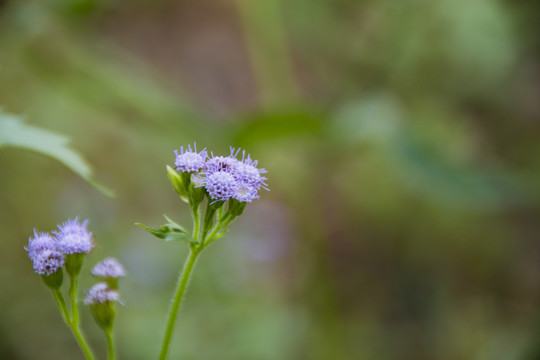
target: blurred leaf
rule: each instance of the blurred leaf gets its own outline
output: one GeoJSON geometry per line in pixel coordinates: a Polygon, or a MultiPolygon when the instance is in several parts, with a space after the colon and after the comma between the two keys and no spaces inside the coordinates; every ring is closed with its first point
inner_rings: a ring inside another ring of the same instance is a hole
{"type": "Polygon", "coordinates": [[[239,128],[238,132],[234,135],[235,142],[244,146],[263,140],[288,136],[309,135],[313,136],[321,134],[323,118],[319,115],[310,110],[304,109],[295,109],[291,110],[284,110],[268,112],[260,114],[255,114],[246,118],[234,128],[239,128]]]}
{"type": "Polygon", "coordinates": [[[0,110],[0,147],[7,146],[22,148],[27,150],[34,151],[52,158],[62,163],[84,179],[90,184],[105,195],[113,197],[115,193],[110,189],[100,184],[93,178],[91,167],[83,157],[77,152],[68,146],[69,139],[65,136],[50,131],[26,124],[18,117],[7,114],[0,110]]]}
{"type": "Polygon", "coordinates": [[[144,229],[151,234],[160,239],[164,239],[166,242],[173,241],[181,241],[189,243],[196,243],[196,241],[192,239],[191,235],[181,226],[171,220],[166,216],[164,217],[170,222],[163,225],[159,228],[154,228],[148,227],[140,223],[134,224],[140,226],[144,229]]]}

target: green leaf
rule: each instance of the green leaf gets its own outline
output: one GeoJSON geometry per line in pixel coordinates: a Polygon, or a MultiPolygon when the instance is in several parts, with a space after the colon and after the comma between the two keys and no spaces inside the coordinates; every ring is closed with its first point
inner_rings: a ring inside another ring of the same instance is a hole
{"type": "Polygon", "coordinates": [[[19,117],[4,113],[0,108],[0,148],[9,146],[21,148],[39,153],[54,159],[62,163],[85,180],[96,189],[108,196],[113,197],[114,191],[97,182],[93,177],[92,170],[90,166],[87,162],[79,153],[68,146],[69,139],[66,136],[59,134],[24,123],[19,117]]]}
{"type": "Polygon", "coordinates": [[[159,228],[154,228],[148,227],[140,223],[134,224],[140,226],[151,234],[160,239],[164,239],[166,242],[173,241],[181,241],[189,243],[197,243],[185,229],[179,225],[173,222],[165,216],[169,223],[163,225],[159,228]]]}

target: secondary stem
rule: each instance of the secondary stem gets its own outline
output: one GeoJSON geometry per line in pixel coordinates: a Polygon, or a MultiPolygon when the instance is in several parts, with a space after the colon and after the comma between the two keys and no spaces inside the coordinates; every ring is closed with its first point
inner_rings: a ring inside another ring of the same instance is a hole
{"type": "Polygon", "coordinates": [[[193,210],[192,211],[194,225],[192,238],[196,241],[198,240],[200,229],[200,207],[197,207],[197,209],[193,210]]]}
{"type": "Polygon", "coordinates": [[[71,321],[69,315],[68,309],[63,296],[59,289],[55,289],[53,290],[52,291],[53,295],[61,314],[63,319],[65,323],[69,326],[71,321]]]}
{"type": "Polygon", "coordinates": [[[107,330],[106,333],[107,342],[108,350],[108,360],[115,360],[115,356],[114,345],[113,341],[112,330],[107,330]]]}
{"type": "Polygon", "coordinates": [[[79,345],[87,360],[94,360],[94,357],[81,332],[78,326],[79,325],[72,324],[70,327],[79,345]]]}
{"type": "Polygon", "coordinates": [[[176,290],[170,310],[165,333],[160,353],[159,360],[166,360],[168,353],[171,339],[180,305],[192,271],[196,262],[198,256],[201,250],[198,248],[191,248],[189,255],[178,281],[176,290]]]}
{"type": "Polygon", "coordinates": [[[79,317],[77,300],[78,282],[78,276],[76,275],[74,276],[70,276],[70,283],[69,294],[71,309],[71,321],[72,325],[74,325],[78,326],[79,322],[79,317]]]}
{"type": "MultiPolygon", "coordinates": [[[[68,324],[79,345],[87,360],[94,360],[94,357],[84,337],[79,328],[79,316],[77,299],[78,285],[78,275],[73,275],[75,276],[70,276],[70,283],[69,294],[71,306],[71,318],[68,324]]],[[[66,315],[67,313],[67,307],[66,309],[66,315]]]]}

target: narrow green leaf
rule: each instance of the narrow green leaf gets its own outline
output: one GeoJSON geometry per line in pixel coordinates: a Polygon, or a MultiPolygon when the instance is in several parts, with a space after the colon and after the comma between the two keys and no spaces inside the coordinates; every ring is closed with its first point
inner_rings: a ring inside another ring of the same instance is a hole
{"type": "Polygon", "coordinates": [[[181,241],[189,243],[196,243],[188,232],[176,223],[170,223],[163,225],[159,228],[154,228],[148,227],[140,223],[134,224],[140,226],[148,232],[158,238],[167,241],[165,242],[174,241],[181,241]]]}
{"type": "Polygon", "coordinates": [[[170,224],[174,225],[179,228],[182,229],[182,230],[187,232],[183,227],[174,221],[166,215],[164,214],[163,216],[169,223],[170,224]]]}
{"type": "Polygon", "coordinates": [[[95,180],[93,176],[91,167],[87,162],[79,153],[68,146],[69,140],[66,136],[59,134],[31,125],[25,123],[17,116],[6,114],[0,108],[0,148],[8,146],[21,148],[39,153],[54,159],[62,163],[85,180],[96,189],[108,196],[113,197],[114,191],[106,187],[95,180]]]}

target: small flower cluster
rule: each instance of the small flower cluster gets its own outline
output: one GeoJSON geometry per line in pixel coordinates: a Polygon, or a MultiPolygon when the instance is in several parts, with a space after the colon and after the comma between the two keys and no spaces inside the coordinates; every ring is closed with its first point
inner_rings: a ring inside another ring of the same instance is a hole
{"type": "Polygon", "coordinates": [[[28,251],[28,256],[33,262],[33,267],[35,272],[41,275],[51,275],[61,269],[65,261],[64,256],[74,254],[84,254],[89,253],[94,246],[92,242],[92,233],[88,232],[87,227],[88,220],[81,222],[76,218],[58,226],[59,231],[55,231],[51,233],[41,233],[34,230],[34,236],[29,239],[28,247],[24,248],[28,251]]]}
{"type": "Polygon", "coordinates": [[[125,268],[114,258],[108,258],[97,264],[93,269],[91,273],[95,277],[107,279],[108,278],[117,278],[125,276],[126,272],[125,268]]]}
{"type": "Polygon", "coordinates": [[[113,301],[119,301],[120,299],[119,293],[117,291],[110,289],[108,284],[104,282],[99,282],[92,287],[87,293],[84,301],[87,305],[103,303],[113,301]]]}
{"type": "Polygon", "coordinates": [[[98,326],[109,332],[112,328],[116,313],[114,304],[117,302],[121,303],[120,299],[120,295],[118,291],[118,278],[125,276],[125,269],[115,258],[107,258],[93,268],[92,275],[99,280],[86,294],[84,302],[86,305],[90,305],[91,312],[98,326]]]}
{"type": "Polygon", "coordinates": [[[267,189],[265,181],[268,178],[262,176],[267,170],[257,168],[257,161],[252,160],[249,154],[246,156],[245,151],[242,151],[242,160],[237,159],[240,149],[236,150],[232,148],[229,156],[216,156],[212,153],[209,157],[205,148],[198,153],[195,146],[193,151],[189,145],[187,148],[180,147],[180,152],[175,151],[176,159],[175,161],[176,169],[184,173],[194,174],[193,181],[197,187],[204,187],[210,197],[214,202],[235,199],[241,202],[250,202],[255,199],[259,198],[258,193],[260,188],[267,189]]]}
{"type": "Polygon", "coordinates": [[[118,292],[118,278],[126,276],[125,268],[114,258],[107,258],[95,266],[92,271],[91,274],[100,281],[97,283],[87,292],[85,300],[84,299],[85,304],[96,304],[114,301],[119,302],[120,300],[120,296],[118,292]]]}
{"type": "MultiPolygon", "coordinates": [[[[34,236],[30,239],[27,247],[28,255],[33,262],[34,271],[41,275],[42,280],[53,292],[62,316],[64,320],[76,337],[87,358],[93,358],[83,337],[79,334],[78,297],[77,280],[80,274],[85,257],[93,249],[92,233],[87,230],[88,220],[80,221],[76,217],[58,226],[58,230],[50,233],[41,233],[34,230],[34,236]],[[70,277],[70,285],[69,292],[71,313],[69,313],[61,291],[64,273],[63,268],[70,277]]],[[[118,278],[124,276],[126,272],[124,268],[116,259],[108,258],[97,264],[92,271],[92,275],[99,281],[86,293],[85,304],[90,306],[90,310],[97,324],[110,335],[116,314],[115,303],[120,301],[120,295],[118,291],[118,278]]]]}

